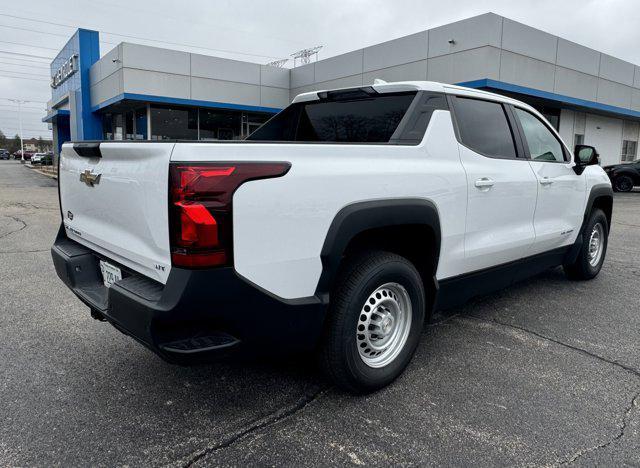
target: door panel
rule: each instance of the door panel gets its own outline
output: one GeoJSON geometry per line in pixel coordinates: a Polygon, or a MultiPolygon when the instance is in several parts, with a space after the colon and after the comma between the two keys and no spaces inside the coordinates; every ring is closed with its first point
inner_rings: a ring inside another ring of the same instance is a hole
{"type": "Polygon", "coordinates": [[[569,164],[542,162],[531,160],[530,164],[539,182],[538,196],[534,222],[536,240],[532,250],[533,254],[543,252],[571,244],[575,241],[584,216],[584,209],[586,189],[585,177],[576,175],[569,164]]]}
{"type": "Polygon", "coordinates": [[[460,145],[460,157],[467,175],[468,193],[468,203],[465,239],[465,256],[467,273],[473,271],[505,263],[528,256],[535,237],[533,225],[537,188],[537,180],[526,160],[489,158],[460,145]]]}
{"type": "Polygon", "coordinates": [[[532,250],[533,255],[574,243],[583,219],[586,187],[585,177],[577,175],[571,167],[569,154],[552,128],[535,114],[523,109],[515,108],[514,113],[519,123],[526,152],[530,158],[530,165],[538,180],[538,194],[534,222],[536,240],[532,250]]]}

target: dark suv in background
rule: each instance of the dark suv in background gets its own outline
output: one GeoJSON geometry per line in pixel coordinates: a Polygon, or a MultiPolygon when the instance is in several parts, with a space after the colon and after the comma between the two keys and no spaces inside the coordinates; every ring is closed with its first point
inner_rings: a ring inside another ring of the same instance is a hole
{"type": "Polygon", "coordinates": [[[614,190],[620,192],[628,192],[632,190],[634,186],[640,186],[640,159],[631,162],[618,164],[616,165],[606,166],[603,168],[609,177],[611,181],[614,190]]]}
{"type": "Polygon", "coordinates": [[[4,149],[0,149],[0,160],[6,160],[10,159],[10,154],[8,150],[4,149]]]}

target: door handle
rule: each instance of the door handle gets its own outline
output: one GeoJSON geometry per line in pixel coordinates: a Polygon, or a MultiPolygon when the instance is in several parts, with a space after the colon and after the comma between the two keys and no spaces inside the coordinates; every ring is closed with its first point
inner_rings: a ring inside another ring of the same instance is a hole
{"type": "Polygon", "coordinates": [[[541,179],[539,179],[539,183],[542,185],[548,185],[553,184],[553,180],[548,177],[544,177],[541,179]]]}
{"type": "Polygon", "coordinates": [[[491,188],[494,184],[494,182],[492,179],[485,177],[478,179],[475,182],[475,187],[482,189],[487,189],[491,188]]]}

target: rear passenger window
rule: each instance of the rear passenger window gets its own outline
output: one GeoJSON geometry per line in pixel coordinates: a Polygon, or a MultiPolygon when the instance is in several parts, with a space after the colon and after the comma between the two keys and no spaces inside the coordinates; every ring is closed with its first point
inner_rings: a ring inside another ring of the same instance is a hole
{"type": "Polygon", "coordinates": [[[375,94],[363,97],[359,95],[354,98],[339,98],[297,103],[291,105],[253,133],[247,140],[272,141],[294,141],[348,143],[388,143],[396,130],[415,97],[417,92],[391,94],[375,94]]]}
{"type": "Polygon", "coordinates": [[[512,133],[504,108],[501,104],[482,100],[456,97],[455,102],[455,117],[457,122],[461,140],[464,145],[475,151],[491,157],[506,158],[516,158],[516,151],[512,133]]]}

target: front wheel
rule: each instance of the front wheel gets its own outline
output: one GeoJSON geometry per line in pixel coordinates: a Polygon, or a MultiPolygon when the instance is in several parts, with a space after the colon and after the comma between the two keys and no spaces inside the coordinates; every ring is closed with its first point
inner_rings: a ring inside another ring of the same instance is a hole
{"type": "Polygon", "coordinates": [[[414,353],[419,341],[425,316],[425,294],[420,275],[412,263],[403,257],[389,252],[369,252],[347,261],[338,278],[338,285],[332,295],[330,309],[324,336],[319,355],[321,366],[330,379],[340,387],[354,393],[367,393],[386,386],[402,373],[414,353]]]}
{"type": "Polygon", "coordinates": [[[572,279],[585,280],[591,279],[597,276],[603,265],[607,249],[609,228],[607,218],[603,211],[599,209],[594,209],[585,227],[583,234],[583,243],[581,248],[575,261],[571,264],[564,265],[564,270],[568,277],[572,279]]]}

